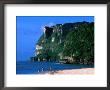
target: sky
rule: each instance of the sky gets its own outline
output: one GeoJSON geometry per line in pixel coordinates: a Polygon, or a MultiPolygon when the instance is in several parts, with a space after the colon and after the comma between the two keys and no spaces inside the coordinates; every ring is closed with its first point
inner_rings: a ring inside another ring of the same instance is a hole
{"type": "Polygon", "coordinates": [[[45,25],[50,26],[57,24],[72,23],[77,22],[81,22],[85,21],[90,22],[94,22],[94,16],[16,16],[16,60],[19,61],[26,61],[31,59],[29,58],[35,55],[35,46],[38,40],[43,33],[43,28],[45,25]]]}

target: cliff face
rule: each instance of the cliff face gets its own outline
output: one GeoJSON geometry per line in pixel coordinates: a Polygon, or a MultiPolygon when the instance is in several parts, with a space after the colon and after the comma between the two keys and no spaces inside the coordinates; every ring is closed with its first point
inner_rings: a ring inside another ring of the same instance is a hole
{"type": "Polygon", "coordinates": [[[86,54],[87,52],[91,55],[88,56],[90,56],[88,60],[90,61],[92,59],[93,61],[94,57],[93,55],[94,53],[94,25],[93,21],[92,23],[86,22],[76,22],[78,23],[73,23],[57,24],[55,25],[50,27],[46,26],[45,28],[45,32],[40,38],[38,41],[37,45],[41,46],[43,48],[39,50],[41,51],[39,52],[41,53],[37,54],[37,58],[40,60],[69,60],[69,62],[71,61],[72,63],[77,61],[76,60],[75,58],[82,59],[84,60],[87,59],[86,55],[84,56],[82,52],[84,51],[86,54]],[[84,43],[88,42],[87,45],[84,43]],[[89,39],[93,39],[91,40],[89,42],[89,39]],[[81,53],[82,54],[77,54],[77,53],[81,53]],[[80,47],[76,47],[79,45],[80,47]],[[82,46],[80,46],[81,44],[82,46]],[[87,51],[86,49],[87,47],[87,51]]]}

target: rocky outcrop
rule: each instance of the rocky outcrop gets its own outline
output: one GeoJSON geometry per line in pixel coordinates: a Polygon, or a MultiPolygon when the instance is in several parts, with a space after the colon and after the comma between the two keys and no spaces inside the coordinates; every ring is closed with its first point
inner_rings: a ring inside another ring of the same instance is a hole
{"type": "MultiPolygon", "coordinates": [[[[65,49],[69,47],[70,48],[71,48],[70,51],[72,50],[72,46],[70,47],[71,46],[67,45],[67,43],[75,43],[67,39],[68,37],[70,38],[72,38],[68,36],[69,34],[72,35],[71,32],[76,31],[75,33],[77,33],[77,30],[79,34],[81,30],[82,33],[82,29],[84,31],[88,30],[92,30],[93,32],[94,28],[94,24],[92,21],[91,23],[87,22],[78,22],[76,23],[71,23],[57,24],[53,26],[50,27],[46,26],[44,28],[44,32],[38,41],[36,45],[37,46],[41,47],[40,48],[39,50],[37,47],[36,51],[37,55],[36,57],[42,60],[65,60],[63,59],[67,60],[72,63],[76,62],[74,58],[75,57],[71,55],[73,54],[69,55],[71,54],[66,54],[63,52],[67,50],[65,49]]],[[[82,40],[81,42],[83,43],[84,41],[82,40]]],[[[91,46],[94,47],[94,46],[95,45],[91,46]]]]}

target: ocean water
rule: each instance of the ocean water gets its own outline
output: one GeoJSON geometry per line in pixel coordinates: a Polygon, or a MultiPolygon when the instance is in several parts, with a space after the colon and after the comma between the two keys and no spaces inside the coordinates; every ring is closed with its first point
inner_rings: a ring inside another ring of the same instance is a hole
{"type": "Polygon", "coordinates": [[[37,74],[44,73],[50,71],[67,70],[66,69],[70,70],[68,69],[77,69],[84,68],[95,67],[93,66],[84,65],[80,65],[66,64],[61,64],[57,62],[52,62],[42,61],[38,62],[40,61],[33,62],[27,61],[18,61],[20,62],[16,62],[16,74],[37,74]]]}

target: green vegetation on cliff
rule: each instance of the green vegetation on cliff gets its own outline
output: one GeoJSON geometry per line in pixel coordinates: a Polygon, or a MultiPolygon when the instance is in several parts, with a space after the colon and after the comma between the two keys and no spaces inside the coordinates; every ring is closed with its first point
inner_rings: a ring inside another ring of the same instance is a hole
{"type": "Polygon", "coordinates": [[[42,60],[52,61],[54,60],[65,61],[63,62],[67,63],[88,64],[93,64],[94,62],[94,22],[88,23],[90,22],[76,22],[78,23],[73,23],[57,24],[56,25],[49,27],[45,27],[45,32],[40,38],[37,43],[37,45],[44,47],[41,49],[39,54],[37,55],[37,59],[42,60]]]}

